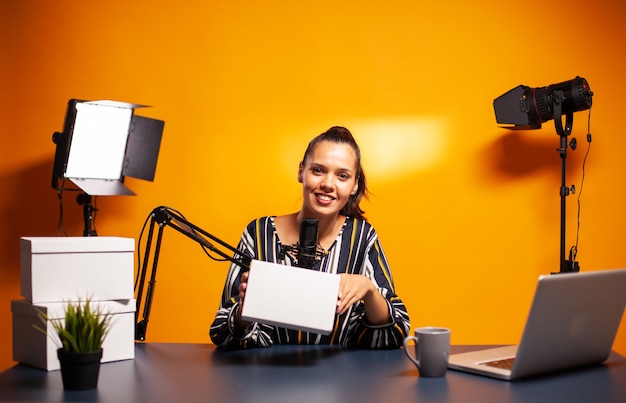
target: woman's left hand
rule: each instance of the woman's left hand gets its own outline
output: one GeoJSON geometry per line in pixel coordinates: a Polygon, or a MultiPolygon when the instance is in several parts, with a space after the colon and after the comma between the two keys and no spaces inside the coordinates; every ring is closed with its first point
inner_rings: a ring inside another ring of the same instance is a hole
{"type": "Polygon", "coordinates": [[[378,291],[370,279],[364,275],[356,274],[345,274],[340,274],[340,282],[337,305],[337,313],[341,315],[347,311],[353,304],[363,300],[368,321],[373,324],[383,324],[388,322],[389,318],[388,306],[384,298],[378,291]]]}
{"type": "Polygon", "coordinates": [[[350,306],[361,300],[366,300],[368,294],[372,294],[376,289],[370,279],[363,275],[357,274],[344,274],[339,275],[341,276],[337,305],[337,312],[341,314],[345,313],[350,306]]]}

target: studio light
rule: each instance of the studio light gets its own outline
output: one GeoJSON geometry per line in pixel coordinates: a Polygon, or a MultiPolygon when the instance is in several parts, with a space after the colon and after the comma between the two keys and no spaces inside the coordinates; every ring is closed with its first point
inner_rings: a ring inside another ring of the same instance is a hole
{"type": "Polygon", "coordinates": [[[53,141],[56,145],[56,150],[52,181],[53,188],[60,189],[60,180],[69,180],[89,195],[135,195],[123,184],[125,175],[151,181],[154,177],[164,122],[135,115],[134,110],[145,106],[116,101],[86,101],[70,99],[67,107],[63,131],[53,134],[53,141]]]}
{"type": "Polygon", "coordinates": [[[52,187],[60,193],[65,190],[78,190],[83,191],[77,197],[78,203],[83,206],[85,225],[84,236],[98,235],[92,227],[94,209],[91,203],[91,196],[136,195],[123,183],[126,176],[153,181],[164,125],[163,121],[135,115],[135,109],[146,107],[141,105],[109,100],[90,101],[69,99],[62,132],[55,132],[52,137],[56,147],[52,178],[52,187]],[[71,187],[68,182],[76,186],[71,187]]]}
{"type": "Polygon", "coordinates": [[[558,117],[591,108],[593,94],[586,80],[578,76],[574,79],[542,87],[532,88],[524,85],[520,85],[512,89],[495,99],[493,103],[497,123],[507,128],[520,130],[539,129],[543,123],[555,118],[555,112],[559,113],[558,117]],[[562,102],[559,98],[562,93],[562,102]]]}
{"type": "MultiPolygon", "coordinates": [[[[591,108],[593,93],[590,89],[588,82],[577,75],[574,79],[542,87],[532,88],[521,84],[493,100],[497,123],[506,129],[527,130],[541,128],[542,124],[554,118],[555,129],[560,138],[560,145],[557,149],[561,159],[561,185],[559,190],[560,200],[560,222],[559,273],[579,271],[580,267],[576,261],[577,245],[570,249],[569,260],[566,256],[565,245],[566,196],[576,191],[573,184],[570,188],[566,183],[566,160],[568,147],[575,151],[577,143],[575,138],[569,139],[573,126],[573,113],[591,108]],[[566,116],[563,126],[562,115],[566,116]]],[[[591,134],[587,133],[587,139],[591,144],[591,134]]]]}

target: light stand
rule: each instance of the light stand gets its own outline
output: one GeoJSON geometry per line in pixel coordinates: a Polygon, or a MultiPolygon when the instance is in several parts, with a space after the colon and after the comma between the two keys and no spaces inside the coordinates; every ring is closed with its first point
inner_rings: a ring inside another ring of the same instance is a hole
{"type": "Polygon", "coordinates": [[[566,167],[567,149],[568,145],[575,151],[577,144],[575,137],[568,144],[568,137],[571,133],[573,126],[573,112],[570,111],[566,113],[566,122],[564,128],[562,121],[562,107],[564,99],[563,91],[555,90],[553,93],[553,110],[556,133],[560,136],[560,146],[557,150],[561,158],[561,176],[560,199],[560,269],[559,273],[578,272],[580,268],[578,262],[574,261],[574,256],[570,256],[570,260],[566,259],[566,245],[566,198],[570,192],[575,193],[575,188],[572,184],[571,188],[566,185],[566,167]]]}
{"type": "Polygon", "coordinates": [[[150,227],[146,244],[143,263],[137,277],[139,281],[135,285],[137,293],[136,300],[136,317],[135,340],[144,341],[146,333],[156,284],[156,274],[164,227],[168,226],[197,242],[204,248],[239,266],[245,270],[249,270],[251,258],[241,251],[235,248],[188,221],[179,213],[167,207],[161,206],[154,209],[150,215],[150,227]],[[144,288],[149,264],[150,254],[153,242],[154,230],[158,224],[158,230],[148,284],[146,289],[144,302],[144,288]],[[234,254],[230,256],[213,245],[209,240],[215,242],[234,254]],[[139,314],[143,302],[143,315],[140,321],[139,314]]]}
{"type": "Polygon", "coordinates": [[[91,195],[83,192],[78,194],[76,198],[77,203],[83,207],[83,215],[84,227],[83,236],[87,237],[92,236],[97,236],[97,233],[93,224],[94,220],[94,215],[97,210],[91,203],[92,199],[91,195]]]}
{"type": "MultiPolygon", "coordinates": [[[[575,188],[572,184],[571,188],[566,186],[566,161],[568,145],[575,151],[576,147],[576,139],[572,138],[571,142],[568,142],[568,137],[571,133],[573,125],[573,112],[591,109],[593,93],[590,89],[588,82],[583,78],[577,76],[573,79],[543,87],[532,88],[524,85],[520,85],[508,91],[495,99],[493,103],[497,123],[508,129],[517,130],[531,130],[541,128],[542,124],[554,118],[557,133],[560,137],[560,146],[557,150],[560,154],[562,163],[560,195],[561,199],[560,234],[560,250],[559,273],[572,272],[579,272],[579,266],[575,259],[575,246],[570,251],[570,256],[569,260],[565,258],[565,224],[566,198],[570,192],[575,193],[575,188]],[[562,115],[566,115],[565,127],[563,128],[562,115]]],[[[590,137],[588,133],[588,141],[591,142],[590,137]]]]}

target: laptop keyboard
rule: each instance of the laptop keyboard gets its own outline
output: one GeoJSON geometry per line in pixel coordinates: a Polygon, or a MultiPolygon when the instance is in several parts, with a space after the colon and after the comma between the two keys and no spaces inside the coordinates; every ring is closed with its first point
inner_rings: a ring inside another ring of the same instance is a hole
{"type": "Polygon", "coordinates": [[[515,358],[513,357],[511,358],[498,360],[481,363],[481,365],[484,365],[501,369],[510,370],[512,369],[515,358]]]}

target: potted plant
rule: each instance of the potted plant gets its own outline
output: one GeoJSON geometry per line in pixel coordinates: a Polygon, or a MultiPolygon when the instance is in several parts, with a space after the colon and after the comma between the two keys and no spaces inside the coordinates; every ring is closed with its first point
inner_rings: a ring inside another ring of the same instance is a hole
{"type": "Polygon", "coordinates": [[[56,333],[62,345],[57,351],[60,363],[63,385],[66,390],[80,390],[93,389],[97,387],[102,350],[102,345],[110,329],[112,316],[109,312],[103,312],[102,308],[94,306],[88,297],[85,301],[69,302],[65,305],[65,318],[54,319],[48,318],[47,314],[40,311],[39,315],[44,324],[45,328],[39,330],[46,332],[48,320],[56,333]]]}

